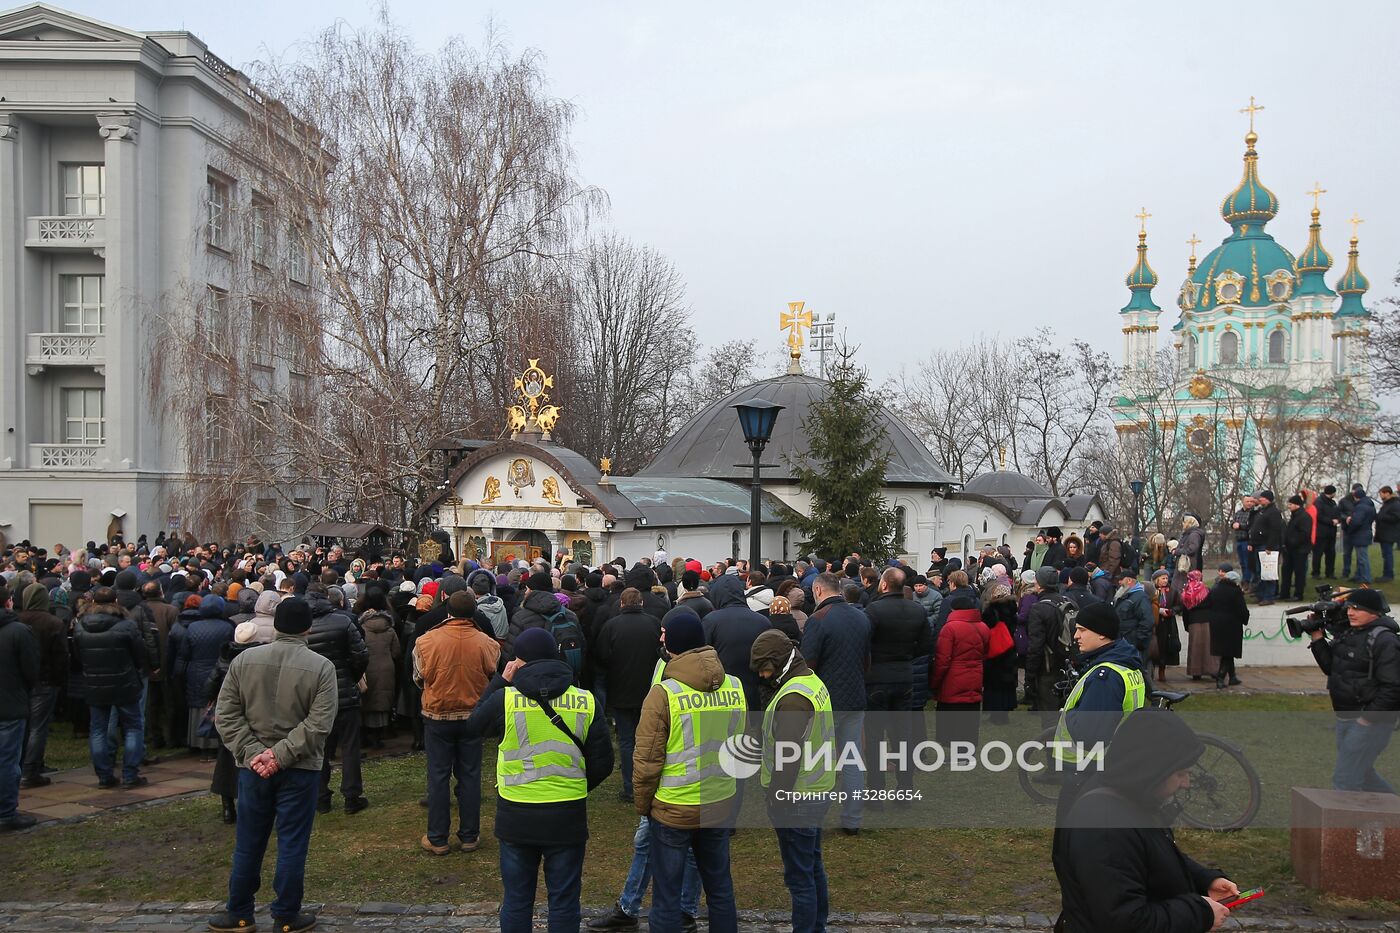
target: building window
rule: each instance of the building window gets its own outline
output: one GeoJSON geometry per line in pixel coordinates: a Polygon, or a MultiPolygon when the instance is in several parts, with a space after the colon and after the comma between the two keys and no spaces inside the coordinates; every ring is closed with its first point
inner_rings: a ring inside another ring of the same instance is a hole
{"type": "Polygon", "coordinates": [[[1334,339],[1335,351],[1335,369],[1338,374],[1345,373],[1347,366],[1346,343],[1345,338],[1334,339]]]}
{"type": "Polygon", "coordinates": [[[1280,364],[1286,362],[1286,335],[1283,330],[1279,329],[1270,333],[1268,343],[1268,358],[1270,363],[1280,364]]]}
{"type": "Polygon", "coordinates": [[[62,389],[61,399],[63,419],[63,442],[67,444],[99,446],[105,443],[105,421],[103,415],[104,389],[62,389]]]}
{"type": "Polygon", "coordinates": [[[1239,339],[1237,334],[1232,331],[1226,331],[1221,335],[1219,347],[1219,362],[1224,365],[1233,365],[1239,363],[1239,339]]]}
{"type": "Polygon", "coordinates": [[[105,214],[105,165],[64,165],[63,170],[63,214],[69,216],[100,216],[105,214]]]}
{"type": "Polygon", "coordinates": [[[306,240],[307,231],[304,225],[292,225],[288,231],[288,275],[291,280],[301,284],[309,283],[310,261],[306,240]]]}
{"type": "Polygon", "coordinates": [[[235,356],[238,337],[238,331],[232,310],[232,303],[229,293],[212,285],[207,287],[207,306],[205,310],[206,327],[205,332],[211,342],[210,352],[222,356],[231,358],[235,356]]]}
{"type": "Polygon", "coordinates": [[[1193,335],[1187,335],[1186,340],[1187,362],[1188,368],[1194,369],[1199,366],[1198,357],[1199,357],[1198,346],[1198,339],[1193,335]]]}
{"type": "Polygon", "coordinates": [[[735,560],[739,559],[741,546],[740,531],[736,529],[731,533],[731,557],[735,560]]]}
{"type": "Polygon", "coordinates": [[[60,275],[61,328],[64,333],[99,334],[105,330],[105,306],[103,300],[104,275],[60,275]]]}
{"type": "Polygon", "coordinates": [[[311,403],[311,376],[302,373],[292,372],[289,376],[289,400],[294,410],[305,411],[311,403]]]}
{"type": "Polygon", "coordinates": [[[207,181],[207,217],[206,240],[209,245],[224,250],[229,249],[231,242],[230,231],[231,209],[231,187],[227,182],[210,175],[207,181]]]}
{"type": "Polygon", "coordinates": [[[271,205],[264,200],[254,200],[252,207],[251,238],[252,260],[259,265],[268,266],[272,255],[272,246],[271,205]]]}
{"type": "Polygon", "coordinates": [[[212,395],[206,398],[206,444],[205,455],[207,463],[223,463],[228,460],[231,431],[230,419],[231,407],[228,399],[222,396],[212,395]]]}
{"type": "Polygon", "coordinates": [[[897,506],[895,510],[894,549],[897,552],[904,552],[907,533],[907,511],[905,506],[897,506]]]}
{"type": "Polygon", "coordinates": [[[784,529],[782,533],[782,558],[785,563],[789,560],[790,540],[790,534],[789,530],[784,529]]]}

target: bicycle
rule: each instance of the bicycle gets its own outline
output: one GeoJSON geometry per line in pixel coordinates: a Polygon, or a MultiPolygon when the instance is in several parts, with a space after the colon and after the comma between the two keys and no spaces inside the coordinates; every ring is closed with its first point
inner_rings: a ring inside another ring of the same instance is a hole
{"type": "MultiPolygon", "coordinates": [[[[1206,750],[1191,769],[1191,787],[1176,794],[1180,821],[1190,827],[1220,832],[1242,830],[1255,819],[1262,803],[1262,780],[1239,746],[1229,739],[1211,733],[1197,732],[1197,737],[1206,745],[1206,750]]],[[[1061,783],[1046,777],[1055,775],[1055,764],[1048,743],[1054,739],[1057,727],[1052,725],[1041,733],[1038,740],[1046,750],[1041,770],[1018,769],[1018,779],[1023,790],[1035,803],[1057,804],[1061,783]]],[[[1148,701],[1157,708],[1171,710],[1192,695],[1184,692],[1152,691],[1148,701]]],[[[1067,679],[1056,684],[1056,692],[1063,697],[1068,695],[1075,681],[1074,672],[1066,667],[1067,679]]]]}

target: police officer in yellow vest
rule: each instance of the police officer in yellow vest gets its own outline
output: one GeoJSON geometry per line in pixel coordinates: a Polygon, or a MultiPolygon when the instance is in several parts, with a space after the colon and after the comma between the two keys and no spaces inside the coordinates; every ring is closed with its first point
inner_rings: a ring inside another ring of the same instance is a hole
{"type": "Polygon", "coordinates": [[[1107,603],[1096,603],[1081,609],[1076,618],[1075,642],[1080,652],[1080,668],[1083,672],[1066,700],[1056,733],[1056,741],[1074,743],[1069,749],[1056,749],[1065,772],[1057,812],[1061,818],[1068,813],[1085,782],[1097,773],[1103,756],[1093,756],[1092,749],[1100,742],[1107,748],[1120,722],[1132,712],[1146,706],[1147,694],[1141,654],[1133,645],[1119,637],[1119,618],[1115,609],[1107,603]],[[1081,771],[1080,748],[1090,761],[1081,771]]]}
{"type": "Polygon", "coordinates": [[[785,884],[790,892],[792,933],[810,933],[825,930],[828,914],[828,884],[822,856],[822,825],[835,783],[835,728],[830,696],[824,683],[806,664],[795,644],[782,631],[771,629],[759,635],[751,648],[751,665],[770,697],[763,716],[761,776],[783,863],[785,884]]]}
{"type": "Polygon", "coordinates": [[[501,734],[497,763],[498,798],[495,823],[503,890],[499,928],[505,933],[528,933],[531,929],[538,874],[542,863],[549,905],[548,930],[577,932],[581,922],[580,891],[585,844],[588,837],[586,798],[612,771],[614,758],[605,718],[591,693],[573,686],[573,669],[560,658],[554,637],[543,628],[525,629],[514,641],[515,658],[492,680],[467,724],[469,734],[501,734]]]}
{"type": "Polygon", "coordinates": [[[649,817],[653,895],[648,928],[659,933],[677,933],[682,929],[681,892],[688,850],[693,853],[709,908],[709,930],[713,933],[734,933],[737,929],[737,915],[730,869],[729,847],[737,780],[721,766],[720,750],[728,739],[744,731],[746,709],[744,691],[738,679],[726,673],[714,648],[706,645],[700,619],[687,613],[673,618],[662,631],[669,658],[661,682],[653,686],[644,701],[636,736],[633,775],[635,805],[639,814],[649,817]]]}

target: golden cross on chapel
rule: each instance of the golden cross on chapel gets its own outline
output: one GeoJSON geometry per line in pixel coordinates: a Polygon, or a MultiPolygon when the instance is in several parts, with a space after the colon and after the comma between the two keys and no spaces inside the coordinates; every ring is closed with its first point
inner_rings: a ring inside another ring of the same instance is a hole
{"type": "Polygon", "coordinates": [[[1319,205],[1320,195],[1328,192],[1327,189],[1323,189],[1320,187],[1320,183],[1315,181],[1315,188],[1305,193],[1312,196],[1314,200],[1314,212],[1320,209],[1319,205]]]}
{"type": "Polygon", "coordinates": [[[1195,256],[1196,248],[1202,241],[1193,233],[1191,238],[1186,241],[1191,248],[1191,254],[1193,258],[1195,256]]]}
{"type": "Polygon", "coordinates": [[[1347,222],[1351,224],[1352,228],[1352,238],[1353,240],[1357,239],[1359,225],[1366,222],[1355,213],[1352,216],[1347,222]]]}
{"type": "Polygon", "coordinates": [[[1255,97],[1251,94],[1249,106],[1238,111],[1241,113],[1247,113],[1249,116],[1249,133],[1254,134],[1254,114],[1265,109],[1264,105],[1256,105],[1255,101],[1255,97]]]}
{"type": "Polygon", "coordinates": [[[1153,215],[1146,211],[1145,205],[1135,216],[1140,221],[1140,232],[1145,234],[1145,220],[1153,216],[1153,215]]]}
{"type": "Polygon", "coordinates": [[[805,302],[801,301],[788,302],[788,311],[782,313],[780,319],[780,329],[789,330],[788,341],[790,360],[789,373],[800,373],[799,359],[804,342],[803,331],[812,328],[812,312],[804,310],[805,302]]]}

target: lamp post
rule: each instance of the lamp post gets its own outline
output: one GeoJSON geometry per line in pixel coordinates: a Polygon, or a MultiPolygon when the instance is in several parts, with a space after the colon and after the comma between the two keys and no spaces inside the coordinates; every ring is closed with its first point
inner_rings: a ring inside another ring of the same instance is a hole
{"type": "Polygon", "coordinates": [[[1142,510],[1142,499],[1145,486],[1145,482],[1139,478],[1129,482],[1130,489],[1133,495],[1134,503],[1133,526],[1133,538],[1135,544],[1141,533],[1140,525],[1142,510]]]}
{"type": "Polygon", "coordinates": [[[755,398],[732,406],[736,409],[745,441],[753,456],[752,465],[750,535],[750,570],[756,569],[761,559],[761,459],[762,453],[770,439],[778,413],[785,407],[760,398],[755,398]]]}

